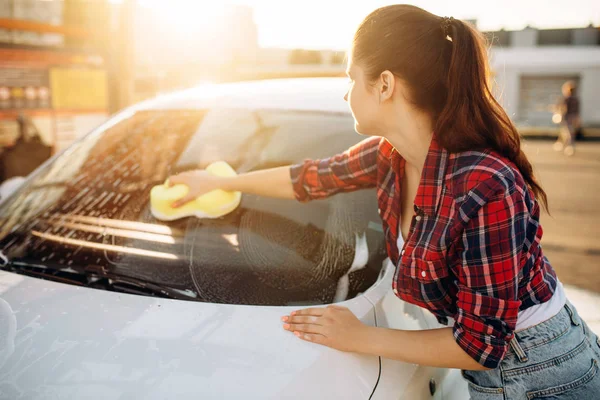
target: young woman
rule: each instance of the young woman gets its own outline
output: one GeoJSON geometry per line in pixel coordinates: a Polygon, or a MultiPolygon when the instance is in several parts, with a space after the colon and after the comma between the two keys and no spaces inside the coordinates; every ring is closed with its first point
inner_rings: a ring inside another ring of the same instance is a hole
{"type": "Polygon", "coordinates": [[[308,161],[297,165],[253,172],[226,179],[214,177],[203,171],[186,172],[171,178],[172,183],[185,183],[191,191],[177,206],[215,188],[304,201],[321,198],[341,192],[376,187],[389,257],[397,268],[392,288],[399,298],[429,309],[447,328],[423,331],[405,331],[365,326],[346,308],[335,306],[299,310],[283,317],[283,327],[301,339],[345,351],[375,355],[423,365],[463,369],[474,399],[515,399],[540,397],[589,399],[600,397],[600,343],[565,297],[564,291],[541,247],[540,203],[547,208],[546,194],[533,176],[532,167],[521,149],[518,132],[490,92],[486,51],[481,35],[467,23],[451,18],[441,18],[414,6],[396,5],[378,9],[366,17],[356,31],[348,61],[349,87],[345,97],[354,115],[356,132],[370,137],[343,153],[324,160],[308,161]]]}

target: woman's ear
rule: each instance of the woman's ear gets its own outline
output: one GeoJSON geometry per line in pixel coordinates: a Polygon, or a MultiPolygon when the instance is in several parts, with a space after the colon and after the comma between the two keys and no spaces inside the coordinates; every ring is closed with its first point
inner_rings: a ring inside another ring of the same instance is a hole
{"type": "Polygon", "coordinates": [[[381,72],[379,79],[378,92],[379,98],[379,102],[385,101],[391,99],[393,95],[395,88],[395,76],[388,70],[381,72]]]}

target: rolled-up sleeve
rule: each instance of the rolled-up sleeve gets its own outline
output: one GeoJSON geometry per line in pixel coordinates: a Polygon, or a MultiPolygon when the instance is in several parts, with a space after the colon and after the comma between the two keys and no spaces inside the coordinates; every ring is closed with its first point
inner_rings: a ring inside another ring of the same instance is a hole
{"type": "Polygon", "coordinates": [[[382,137],[372,137],[362,141],[344,152],[326,159],[314,160],[308,160],[291,166],[290,175],[296,199],[303,202],[311,200],[325,198],[340,192],[347,192],[367,188],[371,188],[377,186],[377,163],[379,147],[382,137]]]}
{"type": "Polygon", "coordinates": [[[521,303],[518,299],[518,287],[522,250],[525,240],[527,222],[530,217],[523,195],[513,184],[496,181],[481,185],[484,189],[471,191],[468,199],[460,209],[461,216],[465,222],[465,228],[458,244],[462,258],[458,273],[457,313],[453,329],[454,337],[461,348],[481,365],[490,368],[496,368],[506,354],[510,340],[513,338],[519,309],[521,303]]]}

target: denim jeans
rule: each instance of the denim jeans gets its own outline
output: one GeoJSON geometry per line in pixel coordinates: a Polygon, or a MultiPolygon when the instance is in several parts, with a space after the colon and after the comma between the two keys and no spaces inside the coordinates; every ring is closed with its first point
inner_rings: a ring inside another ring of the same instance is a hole
{"type": "Polygon", "coordinates": [[[497,369],[485,371],[462,371],[464,378],[468,381],[470,397],[475,400],[503,400],[558,399],[596,400],[600,399],[600,339],[593,333],[579,316],[569,300],[557,315],[542,323],[515,333],[515,337],[510,343],[509,350],[497,369]]]}

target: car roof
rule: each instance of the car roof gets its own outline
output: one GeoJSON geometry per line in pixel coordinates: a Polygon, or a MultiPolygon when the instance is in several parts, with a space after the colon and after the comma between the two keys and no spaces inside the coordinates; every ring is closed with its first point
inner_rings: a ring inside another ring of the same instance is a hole
{"type": "Polygon", "coordinates": [[[143,102],[134,107],[138,110],[157,109],[190,109],[213,108],[278,109],[346,113],[350,113],[348,105],[343,98],[347,89],[347,81],[343,78],[293,78],[289,79],[276,79],[214,84],[203,84],[196,87],[166,94],[143,102]]]}

